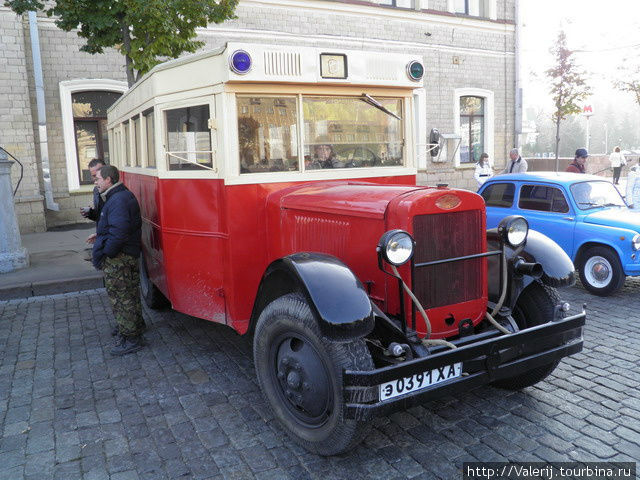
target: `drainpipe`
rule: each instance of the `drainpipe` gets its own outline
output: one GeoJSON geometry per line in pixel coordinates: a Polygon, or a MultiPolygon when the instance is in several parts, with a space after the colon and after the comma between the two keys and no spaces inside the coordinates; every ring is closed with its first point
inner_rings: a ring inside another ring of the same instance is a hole
{"type": "Polygon", "coordinates": [[[515,82],[515,101],[514,124],[515,146],[516,148],[520,148],[520,139],[522,132],[522,92],[520,74],[520,30],[521,32],[520,17],[519,0],[515,0],[515,35],[514,44],[515,52],[514,56],[515,70],[514,74],[515,82]]]}
{"type": "Polygon", "coordinates": [[[46,209],[50,210],[59,211],[59,205],[54,201],[50,173],[50,164],[48,154],[48,142],[46,120],[45,99],[41,57],[37,19],[35,11],[28,12],[30,33],[36,95],[38,128],[40,149],[40,160],[44,186],[45,200],[46,209]]]}

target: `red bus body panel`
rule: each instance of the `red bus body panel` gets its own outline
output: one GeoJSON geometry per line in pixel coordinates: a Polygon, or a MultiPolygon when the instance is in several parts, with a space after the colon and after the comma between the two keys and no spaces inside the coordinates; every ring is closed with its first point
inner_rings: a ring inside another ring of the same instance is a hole
{"type": "MultiPolygon", "coordinates": [[[[170,300],[175,310],[204,319],[228,324],[241,334],[247,331],[255,298],[262,275],[270,263],[278,258],[298,251],[314,251],[335,255],[351,268],[361,281],[369,286],[372,299],[386,310],[387,288],[398,289],[377,267],[376,243],[387,228],[385,213],[391,200],[424,188],[415,186],[415,175],[370,178],[363,181],[331,181],[225,185],[223,180],[199,179],[159,179],[153,176],[125,173],[123,180],[140,202],[143,224],[143,248],[150,279],[170,300]]],[[[410,284],[410,276],[404,279],[410,284]]]]}

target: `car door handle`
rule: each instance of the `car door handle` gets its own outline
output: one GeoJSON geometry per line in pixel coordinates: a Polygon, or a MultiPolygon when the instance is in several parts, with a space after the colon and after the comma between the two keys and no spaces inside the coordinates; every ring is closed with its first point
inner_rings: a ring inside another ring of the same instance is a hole
{"type": "Polygon", "coordinates": [[[575,220],[575,217],[567,216],[568,217],[563,217],[564,220],[572,221],[575,220]]]}

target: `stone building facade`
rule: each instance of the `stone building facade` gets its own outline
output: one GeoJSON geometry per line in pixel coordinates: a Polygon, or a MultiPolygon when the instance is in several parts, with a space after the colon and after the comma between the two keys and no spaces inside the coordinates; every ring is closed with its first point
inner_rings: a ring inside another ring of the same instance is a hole
{"type": "MultiPolygon", "coordinates": [[[[209,49],[231,41],[242,41],[412,53],[422,55],[425,67],[424,88],[415,90],[415,98],[424,105],[425,117],[416,119],[419,126],[419,182],[427,184],[446,183],[456,187],[476,189],[473,178],[474,160],[482,150],[488,153],[497,170],[504,165],[508,150],[515,144],[516,0],[240,0],[235,19],[200,30],[199,35],[209,49]],[[448,138],[440,157],[427,153],[429,133],[434,128],[448,138]]],[[[91,55],[78,51],[83,42],[74,34],[60,31],[51,19],[38,14],[37,25],[44,90],[46,129],[39,125],[37,88],[28,15],[17,16],[5,6],[0,9],[0,145],[24,163],[24,174],[15,201],[21,232],[31,232],[80,221],[79,207],[91,204],[91,187],[78,163],[78,155],[86,149],[77,133],[79,125],[93,118],[80,119],[77,109],[77,94],[90,91],[119,93],[126,89],[123,57],[113,50],[101,55],[91,55]]],[[[12,171],[14,186],[20,174],[17,164],[12,171]]],[[[96,157],[103,153],[103,146],[93,146],[96,157]]]]}

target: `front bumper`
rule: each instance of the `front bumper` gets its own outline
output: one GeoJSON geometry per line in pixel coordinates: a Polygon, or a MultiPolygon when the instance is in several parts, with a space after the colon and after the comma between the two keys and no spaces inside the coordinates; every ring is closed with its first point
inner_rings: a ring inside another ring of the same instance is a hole
{"type": "Polygon", "coordinates": [[[360,420],[365,420],[412,407],[423,402],[469,390],[499,380],[515,376],[531,369],[552,363],[582,350],[583,343],[582,332],[587,313],[582,313],[517,332],[471,343],[426,357],[408,361],[401,364],[369,371],[344,371],[343,382],[345,397],[345,417],[360,420]],[[401,396],[384,401],[379,400],[379,385],[388,382],[453,364],[462,361],[462,376],[401,396]]]}

